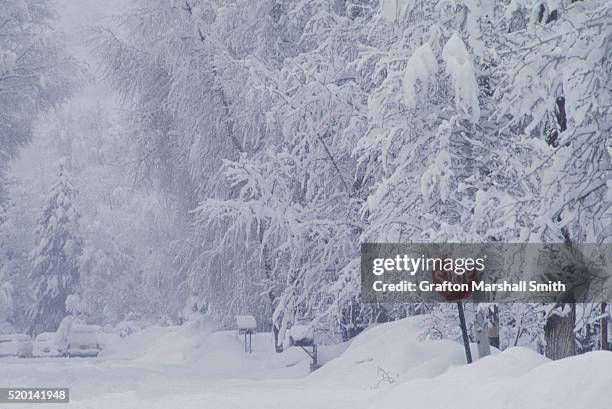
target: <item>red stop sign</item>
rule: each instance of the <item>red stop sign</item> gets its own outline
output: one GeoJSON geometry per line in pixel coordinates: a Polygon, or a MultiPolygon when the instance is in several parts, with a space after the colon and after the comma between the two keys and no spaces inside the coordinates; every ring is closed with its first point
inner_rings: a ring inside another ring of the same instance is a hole
{"type": "Polygon", "coordinates": [[[476,277],[475,271],[466,271],[464,274],[460,275],[450,271],[442,270],[432,270],[432,282],[435,284],[442,284],[445,282],[449,282],[453,284],[466,284],[467,290],[463,291],[454,291],[450,290],[438,291],[441,296],[448,301],[459,301],[470,297],[472,293],[471,286],[476,277]]]}

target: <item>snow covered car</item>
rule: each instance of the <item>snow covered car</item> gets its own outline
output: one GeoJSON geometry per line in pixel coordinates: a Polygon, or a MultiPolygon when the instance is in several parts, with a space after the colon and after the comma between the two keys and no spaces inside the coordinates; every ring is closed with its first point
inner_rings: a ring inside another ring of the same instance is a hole
{"type": "Polygon", "coordinates": [[[45,332],[40,334],[35,338],[33,352],[34,357],[42,357],[59,356],[61,355],[57,348],[55,341],[56,337],[56,333],[52,332],[45,332]]]}
{"type": "Polygon", "coordinates": [[[26,334],[9,334],[5,335],[0,335],[0,356],[15,356],[24,358],[32,356],[33,346],[32,341],[30,336],[26,334]]]}
{"type": "Polygon", "coordinates": [[[68,357],[96,357],[99,353],[101,349],[100,340],[100,327],[95,325],[84,325],[72,324],[69,330],[66,339],[66,345],[63,354],[68,357]]]}

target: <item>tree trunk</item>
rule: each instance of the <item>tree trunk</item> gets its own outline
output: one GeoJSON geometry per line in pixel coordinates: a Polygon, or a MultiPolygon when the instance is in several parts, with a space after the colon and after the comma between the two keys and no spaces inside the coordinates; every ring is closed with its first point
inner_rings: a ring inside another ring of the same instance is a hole
{"type": "MultiPolygon", "coordinates": [[[[258,235],[259,242],[262,249],[263,272],[268,284],[267,294],[270,308],[270,316],[272,319],[276,305],[276,296],[274,290],[271,264],[267,244],[263,242],[263,238],[265,229],[264,222],[260,222],[259,226],[258,235]]],[[[283,351],[283,346],[278,344],[279,328],[271,318],[272,329],[274,341],[275,351],[279,353],[283,351]]]]}
{"type": "MultiPolygon", "coordinates": [[[[545,355],[551,359],[556,360],[575,355],[576,351],[576,344],[574,331],[576,316],[575,304],[571,304],[569,313],[564,316],[552,314],[548,317],[544,329],[546,345],[545,350],[545,355]]],[[[562,309],[569,304],[560,304],[558,307],[562,309]]]]}

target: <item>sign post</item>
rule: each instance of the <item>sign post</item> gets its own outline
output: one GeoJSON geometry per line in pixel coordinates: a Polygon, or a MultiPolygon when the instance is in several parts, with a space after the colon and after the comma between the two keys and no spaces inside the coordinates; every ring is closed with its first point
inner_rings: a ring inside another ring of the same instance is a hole
{"type": "MultiPolygon", "coordinates": [[[[467,363],[469,364],[473,362],[470,348],[463,304],[462,300],[471,297],[471,289],[470,291],[456,292],[451,291],[439,292],[440,295],[448,301],[456,301],[458,309],[458,312],[463,342],[465,350],[467,363]]],[[[432,279],[434,283],[441,283],[447,281],[457,281],[470,284],[475,278],[474,274],[467,273],[462,275],[458,275],[445,271],[432,271],[432,279]]]]}
{"type": "Polygon", "coordinates": [[[457,301],[457,304],[462,335],[466,355],[467,363],[469,364],[473,362],[472,359],[468,336],[466,323],[463,305],[462,301],[457,301]]]}

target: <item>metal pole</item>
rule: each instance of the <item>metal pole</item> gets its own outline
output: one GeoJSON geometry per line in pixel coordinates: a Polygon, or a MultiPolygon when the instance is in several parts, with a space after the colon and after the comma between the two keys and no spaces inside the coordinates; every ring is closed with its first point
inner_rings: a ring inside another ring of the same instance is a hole
{"type": "Polygon", "coordinates": [[[468,336],[466,322],[465,318],[463,305],[461,301],[457,302],[461,330],[462,332],[463,341],[465,349],[467,362],[468,364],[472,363],[472,358],[470,349],[468,336]]]}
{"type": "Polygon", "coordinates": [[[601,332],[601,350],[607,350],[609,349],[608,342],[609,344],[608,335],[608,317],[606,314],[606,310],[607,304],[602,302],[601,307],[601,313],[602,315],[600,328],[601,332]]]}

